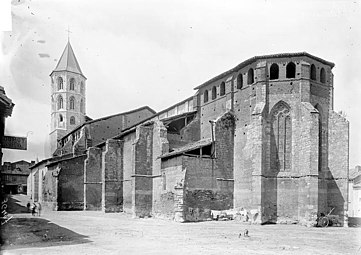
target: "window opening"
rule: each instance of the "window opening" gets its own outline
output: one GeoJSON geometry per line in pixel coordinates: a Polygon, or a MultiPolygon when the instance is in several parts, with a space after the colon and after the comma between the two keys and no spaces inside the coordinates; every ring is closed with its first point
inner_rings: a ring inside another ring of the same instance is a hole
{"type": "Polygon", "coordinates": [[[295,78],[296,70],[296,65],[292,62],[291,62],[287,64],[286,69],[286,78],[295,78]]]}
{"type": "Polygon", "coordinates": [[[270,68],[270,80],[280,79],[279,78],[279,66],[275,63],[273,63],[270,68]]]}
{"type": "Polygon", "coordinates": [[[225,94],[225,82],[222,82],[220,86],[220,96],[226,95],[225,94]]]}
{"type": "Polygon", "coordinates": [[[252,68],[250,68],[248,72],[247,83],[249,84],[253,84],[254,82],[254,72],[252,68]]]}

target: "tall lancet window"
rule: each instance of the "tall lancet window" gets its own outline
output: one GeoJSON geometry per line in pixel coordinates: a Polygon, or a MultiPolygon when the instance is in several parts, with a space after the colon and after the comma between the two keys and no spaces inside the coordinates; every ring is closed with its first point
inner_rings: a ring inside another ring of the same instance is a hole
{"type": "Polygon", "coordinates": [[[276,172],[283,172],[291,170],[291,159],[292,137],[292,131],[290,111],[290,108],[285,102],[281,101],[272,108],[271,114],[271,141],[270,147],[271,165],[271,169],[276,172]]]}
{"type": "Polygon", "coordinates": [[[58,97],[57,105],[58,103],[58,109],[63,109],[63,98],[60,94],[58,97]]]}
{"type": "Polygon", "coordinates": [[[75,99],[72,95],[72,97],[70,97],[69,106],[70,110],[74,110],[75,108],[75,99]]]}
{"type": "Polygon", "coordinates": [[[71,78],[70,81],[69,89],[71,90],[75,90],[75,79],[73,78],[71,78]]]}
{"type": "Polygon", "coordinates": [[[58,77],[57,80],[58,90],[64,89],[63,88],[63,81],[62,77],[58,77]]]}
{"type": "Polygon", "coordinates": [[[83,98],[82,100],[81,98],[80,107],[80,111],[81,113],[85,113],[84,104],[83,98]]]}

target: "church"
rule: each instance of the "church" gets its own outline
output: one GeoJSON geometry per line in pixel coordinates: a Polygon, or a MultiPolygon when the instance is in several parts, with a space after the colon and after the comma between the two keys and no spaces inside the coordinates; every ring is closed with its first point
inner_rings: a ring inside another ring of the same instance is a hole
{"type": "Polygon", "coordinates": [[[86,115],[86,78],[81,69],[69,41],[56,67],[51,73],[51,120],[50,145],[52,156],[35,164],[29,177],[33,188],[29,193],[33,199],[54,210],[99,210],[105,212],[122,212],[131,214],[136,217],[160,217],[180,222],[209,220],[213,210],[250,211],[252,223],[286,223],[313,224],[320,213],[326,214],[334,207],[333,213],[339,216],[342,224],[347,213],[347,194],[349,139],[349,123],[344,117],[334,111],[333,63],[304,52],[255,56],[195,87],[193,95],[159,112],[145,106],[126,112],[93,120],[86,115]]]}

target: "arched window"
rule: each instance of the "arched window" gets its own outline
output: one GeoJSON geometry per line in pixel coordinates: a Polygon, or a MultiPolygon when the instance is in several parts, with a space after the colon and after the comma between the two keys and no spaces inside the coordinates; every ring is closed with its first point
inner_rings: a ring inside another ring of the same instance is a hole
{"type": "Polygon", "coordinates": [[[212,89],[212,100],[216,99],[217,95],[217,90],[215,86],[213,86],[212,89]]]}
{"type": "Polygon", "coordinates": [[[320,79],[321,83],[325,83],[326,81],[325,69],[323,68],[321,68],[320,73],[320,79]]]}
{"type": "Polygon", "coordinates": [[[292,62],[291,62],[287,64],[286,69],[286,78],[295,78],[296,72],[296,65],[292,62]]]}
{"type": "Polygon", "coordinates": [[[74,90],[75,86],[75,80],[76,79],[72,78],[70,80],[69,90],[74,90]]]}
{"type": "Polygon", "coordinates": [[[270,147],[271,165],[271,169],[276,172],[282,172],[291,170],[291,165],[292,133],[291,119],[290,112],[290,108],[285,102],[281,101],[274,106],[271,112],[271,142],[270,147]]]}
{"type": "Polygon", "coordinates": [[[59,121],[60,123],[63,122],[63,117],[60,113],[59,117],[59,121]]]}
{"type": "Polygon", "coordinates": [[[83,113],[84,113],[84,103],[83,99],[81,99],[80,106],[80,112],[83,113]]]}
{"type": "Polygon", "coordinates": [[[205,90],[204,94],[203,95],[204,99],[204,103],[208,102],[209,98],[208,100],[208,90],[205,90]]]}
{"type": "Polygon", "coordinates": [[[247,84],[253,84],[254,82],[254,72],[252,68],[250,68],[248,72],[247,79],[247,84]]]}
{"type": "Polygon", "coordinates": [[[225,94],[225,82],[222,82],[220,86],[220,96],[226,95],[225,94]]]}
{"type": "Polygon", "coordinates": [[[75,99],[73,96],[71,98],[70,96],[69,105],[70,110],[74,110],[75,108],[75,99]]]}
{"type": "Polygon", "coordinates": [[[310,79],[312,80],[316,80],[316,68],[314,64],[312,64],[310,70],[310,79]]]}
{"type": "Polygon", "coordinates": [[[57,103],[58,109],[63,109],[63,98],[60,94],[58,97],[57,103]]]}
{"type": "Polygon", "coordinates": [[[81,81],[80,86],[80,90],[81,94],[84,94],[84,85],[83,81],[81,81]]]}
{"type": "Polygon", "coordinates": [[[270,68],[270,80],[280,79],[279,78],[279,66],[275,63],[273,63],[270,68]]]}
{"type": "Polygon", "coordinates": [[[242,89],[243,85],[243,76],[241,72],[237,77],[237,89],[242,89]]]}
{"type": "Polygon", "coordinates": [[[57,80],[58,90],[64,89],[63,88],[63,81],[62,77],[58,77],[57,80]]]}
{"type": "Polygon", "coordinates": [[[72,116],[70,118],[70,125],[75,125],[75,118],[76,117],[72,116]]]}

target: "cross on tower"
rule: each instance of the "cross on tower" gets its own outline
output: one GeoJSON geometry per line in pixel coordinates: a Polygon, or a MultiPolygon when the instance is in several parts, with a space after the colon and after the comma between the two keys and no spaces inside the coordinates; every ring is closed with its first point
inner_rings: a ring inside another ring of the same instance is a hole
{"type": "Polygon", "coordinates": [[[68,43],[70,39],[70,33],[72,33],[69,28],[69,25],[67,30],[64,30],[68,32],[68,43]]]}

